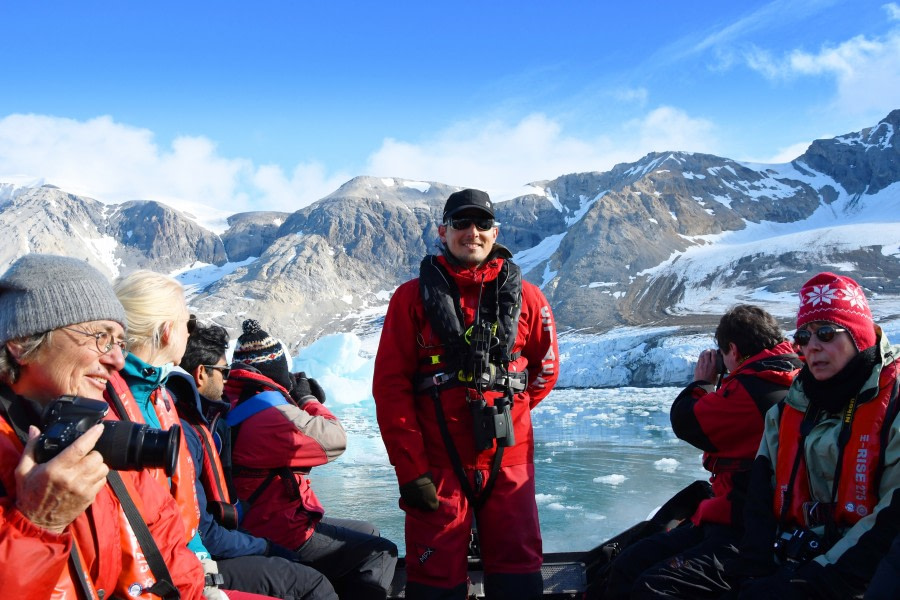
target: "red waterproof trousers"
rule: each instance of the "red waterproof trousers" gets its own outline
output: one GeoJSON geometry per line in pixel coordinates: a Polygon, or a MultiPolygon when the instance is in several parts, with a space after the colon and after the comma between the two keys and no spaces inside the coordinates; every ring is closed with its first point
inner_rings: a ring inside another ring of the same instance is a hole
{"type": "MultiPolygon", "coordinates": [[[[467,581],[467,555],[474,510],[462,490],[457,476],[452,468],[433,468],[432,473],[436,486],[440,505],[437,511],[429,512],[409,507],[401,500],[400,505],[406,514],[406,559],[408,580],[439,588],[453,588],[467,581]]],[[[535,497],[534,464],[519,464],[500,468],[493,491],[477,514],[477,527],[485,573],[520,574],[539,572],[542,564],[542,543],[535,497]]],[[[470,483],[474,486],[474,469],[467,469],[470,483]]],[[[486,485],[490,470],[480,470],[486,485]]]]}

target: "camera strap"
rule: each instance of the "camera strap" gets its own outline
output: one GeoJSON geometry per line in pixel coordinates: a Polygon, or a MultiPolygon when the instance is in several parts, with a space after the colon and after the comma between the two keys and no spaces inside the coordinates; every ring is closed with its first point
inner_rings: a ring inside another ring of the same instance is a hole
{"type": "Polygon", "coordinates": [[[158,547],[143,518],[133,501],[118,471],[111,470],[107,477],[107,481],[118,499],[142,550],[156,582],[145,590],[167,600],[180,600],[181,594],[172,582],[172,578],[158,547]]]}

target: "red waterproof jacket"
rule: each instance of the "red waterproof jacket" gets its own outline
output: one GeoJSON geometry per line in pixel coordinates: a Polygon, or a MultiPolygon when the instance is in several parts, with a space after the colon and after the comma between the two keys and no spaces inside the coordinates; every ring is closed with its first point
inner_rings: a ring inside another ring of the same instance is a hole
{"type": "Polygon", "coordinates": [[[298,407],[284,388],[260,374],[234,367],[226,383],[225,396],[233,406],[227,420],[236,434],[232,447],[233,481],[239,499],[246,501],[258,493],[241,522],[241,528],[258,537],[263,537],[288,548],[296,549],[312,536],[315,525],[325,513],[324,509],[310,486],[308,469],[335,460],[346,448],[346,433],[338,420],[326,407],[311,396],[305,398],[302,407],[298,407]],[[275,392],[283,400],[256,412],[236,425],[232,423],[232,416],[239,414],[238,408],[267,392],[275,392]]]}
{"type": "MultiPolygon", "coordinates": [[[[430,470],[430,465],[453,468],[440,432],[431,391],[414,392],[417,378],[428,372],[428,363],[443,343],[432,329],[424,309],[418,278],[401,285],[393,295],[385,319],[375,363],[373,389],[379,426],[390,459],[401,485],[413,480],[430,470]]],[[[504,450],[501,466],[533,463],[533,437],[530,410],[548,395],[558,378],[559,364],[555,322],[548,302],[539,289],[528,281],[522,281],[522,306],[513,353],[521,353],[509,366],[509,372],[528,372],[528,382],[526,390],[515,395],[512,416],[516,444],[504,450]]],[[[466,388],[458,386],[441,390],[440,399],[450,432],[464,467],[490,468],[494,450],[475,452],[472,419],[466,397],[466,388]]],[[[500,272],[504,258],[495,258],[475,269],[451,266],[441,255],[438,260],[453,278],[459,290],[462,313],[466,328],[473,323],[482,284],[493,282],[500,272]]],[[[485,398],[489,405],[499,396],[499,392],[487,392],[485,398]]]]}
{"type": "MultiPolygon", "coordinates": [[[[94,599],[99,598],[98,589],[107,597],[156,599],[152,594],[133,595],[142,588],[152,585],[154,581],[119,503],[109,485],[101,489],[89,510],[80,516],[61,534],[54,534],[32,524],[16,507],[16,485],[14,471],[21,457],[22,444],[6,420],[0,416],[0,550],[0,597],[20,600],[79,599],[77,579],[68,562],[73,543],[77,544],[85,571],[94,589],[94,599]]],[[[202,600],[204,577],[200,562],[185,545],[182,521],[173,499],[147,471],[121,471],[121,476],[156,542],[183,600],[202,600]]]]}
{"type": "Polygon", "coordinates": [[[679,394],[671,407],[670,416],[674,434],[703,451],[704,467],[711,472],[713,498],[702,501],[691,520],[698,525],[707,522],[742,527],[742,514],[750,468],[758,450],[763,431],[765,412],[786,395],[793,379],[802,365],[789,342],[785,341],[770,349],[763,351],[744,360],[738,368],[724,378],[720,388],[714,391],[714,386],[704,381],[694,382],[679,394]]]}

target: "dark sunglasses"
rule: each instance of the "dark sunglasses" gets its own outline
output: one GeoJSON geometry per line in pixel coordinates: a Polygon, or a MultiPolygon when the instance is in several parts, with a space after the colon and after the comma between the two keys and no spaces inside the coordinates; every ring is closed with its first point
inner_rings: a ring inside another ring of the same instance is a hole
{"type": "Polygon", "coordinates": [[[461,218],[453,218],[448,220],[447,223],[452,229],[460,231],[469,229],[474,224],[479,231],[487,231],[493,228],[495,221],[491,218],[478,218],[465,217],[461,218]]]}
{"type": "Polygon", "coordinates": [[[189,335],[193,333],[196,328],[197,324],[197,318],[195,314],[190,314],[187,323],[187,330],[189,335]]]}
{"type": "MultiPolygon", "coordinates": [[[[845,328],[836,327],[828,325],[818,328],[815,334],[819,341],[827,343],[833,340],[836,334],[847,331],[845,328]]],[[[794,341],[800,346],[805,346],[810,342],[813,333],[806,329],[799,329],[794,336],[794,341]]]]}
{"type": "Polygon", "coordinates": [[[217,365],[202,365],[204,368],[217,370],[221,372],[223,379],[228,379],[231,371],[231,367],[227,366],[217,365]]]}

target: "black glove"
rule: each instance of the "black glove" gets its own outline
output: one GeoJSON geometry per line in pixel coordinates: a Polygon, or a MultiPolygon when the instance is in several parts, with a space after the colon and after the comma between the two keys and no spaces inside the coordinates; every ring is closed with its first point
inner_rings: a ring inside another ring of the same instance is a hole
{"type": "Polygon", "coordinates": [[[277,557],[296,562],[298,561],[298,557],[296,553],[285,547],[279,545],[271,541],[267,541],[267,547],[264,555],[267,557],[277,557]]]}
{"type": "Polygon", "coordinates": [[[317,381],[313,378],[308,378],[308,383],[312,393],[321,404],[324,404],[326,400],[326,394],[324,390],[317,381]]]}
{"type": "Polygon", "coordinates": [[[865,593],[865,586],[860,586],[858,580],[856,585],[849,579],[841,575],[835,565],[824,566],[812,559],[797,568],[794,575],[795,580],[804,580],[810,591],[809,595],[818,598],[828,598],[837,600],[845,598],[860,597],[865,593]]]}
{"type": "Polygon", "coordinates": [[[312,393],[310,383],[304,372],[299,372],[292,375],[293,381],[293,386],[290,392],[291,397],[301,406],[312,397],[315,395],[312,393]]]}
{"type": "Polygon", "coordinates": [[[400,494],[402,499],[411,507],[430,512],[436,511],[439,507],[439,503],[436,492],[436,487],[430,473],[425,473],[414,480],[400,486],[400,494]]]}
{"type": "Polygon", "coordinates": [[[782,567],[773,575],[747,580],[740,587],[739,600],[792,600],[811,597],[809,588],[807,586],[808,582],[801,578],[797,577],[792,569],[782,567]]]}

